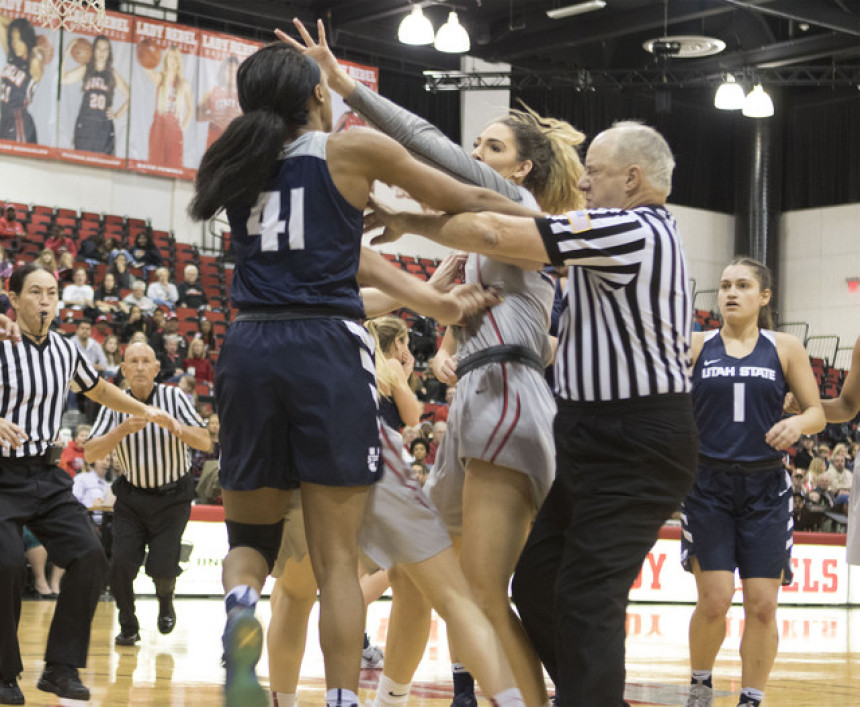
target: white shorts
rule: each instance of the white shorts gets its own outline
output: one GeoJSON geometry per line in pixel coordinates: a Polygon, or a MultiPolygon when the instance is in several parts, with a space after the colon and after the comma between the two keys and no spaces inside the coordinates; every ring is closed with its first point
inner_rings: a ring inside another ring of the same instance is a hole
{"type": "MultiPolygon", "coordinates": [[[[403,444],[400,435],[387,426],[381,425],[384,469],[380,480],[372,487],[359,539],[359,545],[368,569],[387,569],[396,564],[410,564],[426,560],[451,546],[451,539],[435,508],[410,473],[400,454],[403,444]]],[[[303,518],[300,491],[294,491],[283,529],[281,548],[272,575],[278,578],[288,558],[299,562],[308,551],[303,518]]]]}
{"type": "Polygon", "coordinates": [[[528,476],[531,483],[533,508],[537,511],[548,493],[555,475],[555,452],[553,429],[556,405],[548,385],[541,374],[527,365],[518,363],[495,363],[469,371],[458,383],[447,421],[447,431],[436,456],[435,463],[424,489],[437,508],[450,534],[462,535],[462,500],[466,460],[476,459],[522,472],[528,476]]]}

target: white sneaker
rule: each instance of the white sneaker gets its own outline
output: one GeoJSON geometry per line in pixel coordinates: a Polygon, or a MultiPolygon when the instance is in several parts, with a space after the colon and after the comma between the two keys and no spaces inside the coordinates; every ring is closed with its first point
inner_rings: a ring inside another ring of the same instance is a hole
{"type": "Polygon", "coordinates": [[[713,688],[701,682],[693,682],[690,686],[686,707],[711,707],[713,703],[713,688]]]}
{"type": "Polygon", "coordinates": [[[384,654],[378,647],[370,643],[362,652],[362,669],[382,669],[384,654]]]}

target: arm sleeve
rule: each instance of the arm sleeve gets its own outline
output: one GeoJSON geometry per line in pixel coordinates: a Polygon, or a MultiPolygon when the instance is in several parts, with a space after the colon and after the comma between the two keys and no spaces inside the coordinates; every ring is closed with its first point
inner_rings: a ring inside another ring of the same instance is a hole
{"type": "Polygon", "coordinates": [[[173,395],[176,406],[176,416],[179,421],[188,426],[205,427],[201,417],[196,411],[187,397],[182,391],[175,387],[168,387],[173,395]]]}
{"type": "Polygon", "coordinates": [[[346,102],[356,110],[370,123],[405,147],[419,159],[463,181],[495,191],[516,202],[523,201],[522,190],[516,185],[500,176],[495,170],[483,163],[474,159],[462,148],[451,141],[437,128],[423,119],[388,100],[357,81],[356,89],[346,102]]]}
{"type": "Polygon", "coordinates": [[[75,347],[76,360],[73,372],[73,378],[80,388],[82,392],[86,392],[94,388],[99,381],[99,375],[83,354],[75,347]]]}
{"type": "Polygon", "coordinates": [[[106,407],[102,406],[100,409],[89,435],[87,439],[92,439],[104,435],[114,427],[115,423],[113,411],[106,407]]]}

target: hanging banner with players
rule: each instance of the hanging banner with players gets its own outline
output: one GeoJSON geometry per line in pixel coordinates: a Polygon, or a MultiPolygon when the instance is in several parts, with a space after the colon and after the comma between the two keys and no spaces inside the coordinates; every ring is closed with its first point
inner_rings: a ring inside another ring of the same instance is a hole
{"type": "Polygon", "coordinates": [[[63,160],[92,165],[111,167],[124,167],[127,152],[130,97],[130,78],[132,55],[132,17],[107,11],[104,30],[100,33],[94,31],[64,32],[60,84],[58,155],[63,160]]]}
{"type": "Polygon", "coordinates": [[[43,28],[38,22],[40,2],[32,0],[0,0],[0,124],[0,152],[32,157],[55,157],[58,105],[56,100],[59,72],[58,49],[60,33],[43,28]]]}
{"type": "Polygon", "coordinates": [[[196,126],[194,97],[196,93],[199,35],[196,29],[138,17],[134,21],[135,56],[132,64],[130,129],[128,163],[129,169],[156,175],[193,179],[199,162],[195,141],[196,126]]]}
{"type": "MultiPolygon", "coordinates": [[[[332,132],[340,132],[356,125],[367,125],[365,121],[347,105],[340,95],[332,92],[332,119],[333,123],[332,132]]],[[[375,92],[378,92],[378,68],[365,66],[344,60],[338,60],[338,64],[347,72],[352,79],[363,84],[375,92]]]]}
{"type": "Polygon", "coordinates": [[[218,138],[233,119],[242,113],[239,105],[236,78],[238,67],[247,57],[262,47],[262,43],[246,40],[223,34],[200,31],[200,41],[196,119],[200,125],[197,134],[196,164],[198,164],[206,149],[218,138]]]}

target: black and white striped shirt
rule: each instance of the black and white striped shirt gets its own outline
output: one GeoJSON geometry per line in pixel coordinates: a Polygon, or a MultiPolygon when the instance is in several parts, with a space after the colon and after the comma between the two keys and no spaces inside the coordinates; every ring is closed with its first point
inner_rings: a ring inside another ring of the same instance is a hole
{"type": "MultiPolygon", "coordinates": [[[[117,448],[119,466],[125,473],[127,481],[136,487],[154,489],[177,481],[189,471],[191,460],[191,453],[188,446],[166,429],[150,422],[140,431],[124,437],[117,448]]],[[[184,425],[204,427],[204,423],[185,394],[176,387],[155,383],[147,400],[141,402],[164,410],[184,425]]],[[[100,411],[90,435],[90,439],[102,436],[132,416],[103,407],[100,411]]]]}
{"type": "Polygon", "coordinates": [[[98,383],[98,374],[72,341],[51,330],[45,340],[39,346],[25,336],[18,345],[8,341],[0,342],[0,416],[23,428],[29,440],[14,450],[0,446],[1,457],[25,457],[43,455],[58,436],[69,387],[73,380],[86,393],[98,383]]]}
{"type": "Polygon", "coordinates": [[[658,394],[691,392],[691,358],[690,345],[692,322],[691,301],[685,259],[674,219],[663,206],[642,206],[630,210],[602,209],[575,212],[536,220],[552,264],[568,266],[568,282],[561,315],[558,350],[555,367],[556,393],[561,399],[584,402],[623,400],[658,394]]]}

